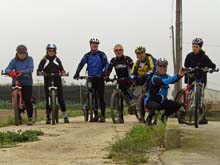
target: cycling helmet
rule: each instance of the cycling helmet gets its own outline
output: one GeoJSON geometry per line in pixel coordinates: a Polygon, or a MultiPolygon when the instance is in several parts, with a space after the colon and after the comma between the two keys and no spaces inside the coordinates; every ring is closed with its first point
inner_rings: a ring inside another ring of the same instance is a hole
{"type": "Polygon", "coordinates": [[[162,66],[166,65],[167,66],[168,65],[168,61],[164,58],[160,58],[157,60],[157,64],[158,66],[162,66]]]}
{"type": "Polygon", "coordinates": [[[146,51],[145,47],[141,46],[139,46],[135,49],[135,53],[138,54],[145,52],[146,52],[146,51]]]}
{"type": "Polygon", "coordinates": [[[16,49],[17,53],[20,54],[27,54],[27,47],[24,45],[18,45],[16,49]]]}
{"type": "Polygon", "coordinates": [[[90,43],[95,43],[99,44],[100,43],[98,39],[96,38],[91,38],[90,41],[90,43]]]}
{"type": "Polygon", "coordinates": [[[57,48],[55,44],[48,44],[46,48],[47,49],[54,49],[56,52],[57,48]]]}
{"type": "Polygon", "coordinates": [[[192,44],[195,44],[200,46],[201,48],[203,46],[203,42],[202,38],[195,38],[194,40],[193,38],[192,44]]]}

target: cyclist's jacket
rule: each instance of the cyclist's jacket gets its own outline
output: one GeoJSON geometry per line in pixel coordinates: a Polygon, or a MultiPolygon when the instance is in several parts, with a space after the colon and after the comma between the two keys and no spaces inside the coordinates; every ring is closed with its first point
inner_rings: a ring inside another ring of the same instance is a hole
{"type": "MultiPolygon", "coordinates": [[[[15,58],[11,60],[9,64],[5,70],[5,73],[8,74],[9,74],[10,70],[13,70],[14,68],[15,72],[16,72],[20,70],[21,70],[24,75],[24,76],[21,75],[18,79],[20,83],[21,86],[32,86],[33,83],[32,74],[34,67],[33,61],[32,57],[28,56],[26,56],[28,57],[23,60],[19,60],[16,56],[15,58]]],[[[12,83],[13,87],[15,85],[15,81],[13,78],[12,83]]]]}
{"type": "MultiPolygon", "coordinates": [[[[204,68],[206,67],[214,69],[216,68],[216,66],[209,58],[202,49],[201,52],[197,55],[196,55],[192,52],[188,54],[185,60],[184,66],[187,67],[196,68],[194,67],[204,68]]],[[[202,80],[202,82],[206,83],[207,81],[207,74],[205,73],[200,73],[202,74],[198,74],[196,78],[201,78],[202,80]]],[[[191,83],[195,80],[195,77],[191,77],[189,78],[189,82],[188,82],[188,78],[189,77],[185,76],[185,83],[191,83]]]]}
{"type": "Polygon", "coordinates": [[[170,77],[170,76],[166,74],[167,75],[162,75],[158,73],[155,73],[152,78],[150,82],[150,85],[148,90],[147,95],[144,101],[145,106],[149,100],[151,100],[159,103],[163,103],[167,99],[169,84],[171,84],[177,81],[181,78],[178,74],[173,75],[175,76],[170,77]]]}
{"type": "Polygon", "coordinates": [[[136,85],[143,85],[148,79],[149,78],[151,77],[152,73],[154,73],[156,69],[156,60],[152,55],[148,54],[146,54],[146,59],[144,63],[143,61],[143,63],[138,60],[134,64],[132,68],[131,74],[134,78],[136,82],[136,85]],[[150,75],[148,74],[151,73],[150,75]]]}
{"type": "Polygon", "coordinates": [[[107,70],[108,68],[108,61],[106,56],[104,52],[100,51],[93,53],[91,51],[87,53],[86,53],[81,60],[81,61],[78,66],[76,73],[76,75],[79,75],[80,71],[81,71],[85,64],[87,64],[88,77],[89,76],[103,76],[104,70],[107,70]]]}
{"type": "Polygon", "coordinates": [[[45,56],[43,56],[45,57],[41,60],[37,70],[38,72],[42,72],[42,71],[46,73],[58,73],[62,71],[64,71],[63,65],[62,64],[60,60],[55,54],[55,56],[51,56],[47,55],[45,56]]]}
{"type": "Polygon", "coordinates": [[[124,56],[124,54],[121,58],[115,57],[112,58],[109,65],[107,73],[108,77],[112,71],[113,67],[114,67],[115,70],[118,78],[129,78],[130,76],[130,71],[133,65],[133,60],[128,56],[124,56]]]}

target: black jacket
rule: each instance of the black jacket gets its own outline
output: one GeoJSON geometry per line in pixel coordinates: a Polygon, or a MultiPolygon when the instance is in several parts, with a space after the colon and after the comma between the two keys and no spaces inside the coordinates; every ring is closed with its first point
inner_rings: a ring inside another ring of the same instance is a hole
{"type": "MultiPolygon", "coordinates": [[[[202,49],[198,55],[196,55],[192,52],[188,54],[185,60],[184,66],[187,67],[196,68],[194,67],[204,68],[206,67],[214,69],[216,68],[216,66],[209,58],[205,53],[202,49]]],[[[198,75],[200,78],[200,75],[202,80],[205,84],[207,81],[207,75],[206,73],[202,73],[198,75]]],[[[194,81],[195,77],[192,77],[188,79],[188,76],[186,76],[185,79],[185,83],[190,83],[194,81]]]]}
{"type": "Polygon", "coordinates": [[[124,55],[120,58],[115,57],[111,59],[108,70],[107,75],[109,76],[112,71],[112,70],[114,66],[116,73],[118,77],[119,78],[129,78],[130,74],[130,69],[131,69],[133,64],[133,60],[129,57],[124,55]]]}

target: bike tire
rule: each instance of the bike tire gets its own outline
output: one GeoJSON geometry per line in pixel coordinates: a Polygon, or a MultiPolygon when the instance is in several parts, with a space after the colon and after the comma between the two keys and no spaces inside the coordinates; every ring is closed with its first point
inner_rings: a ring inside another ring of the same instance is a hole
{"type": "Polygon", "coordinates": [[[139,108],[137,108],[136,112],[135,110],[135,115],[138,121],[142,123],[143,123],[147,122],[145,120],[145,115],[144,102],[144,98],[147,96],[145,94],[141,94],[143,95],[139,96],[138,100],[139,104],[139,108]]]}
{"type": "MultiPolygon", "coordinates": [[[[59,107],[56,103],[55,115],[56,123],[59,123],[59,107]]],[[[56,102],[57,104],[57,101],[56,102]]]]}
{"type": "Polygon", "coordinates": [[[202,91],[202,87],[201,85],[197,85],[196,87],[195,100],[195,128],[198,128],[199,127],[199,123],[202,118],[202,113],[203,109],[202,111],[202,106],[199,105],[201,105],[202,91]]]}
{"type": "Polygon", "coordinates": [[[52,89],[51,92],[51,106],[52,120],[52,125],[55,125],[56,123],[56,94],[55,90],[52,89]]]}
{"type": "Polygon", "coordinates": [[[14,106],[14,112],[15,124],[17,127],[20,123],[20,117],[19,108],[18,103],[19,105],[18,101],[19,103],[18,96],[18,91],[16,88],[14,91],[14,101],[13,99],[14,103],[13,102],[14,106]]]}
{"type": "Polygon", "coordinates": [[[93,93],[91,92],[89,92],[89,113],[90,121],[93,121],[93,93]]]}
{"type": "Polygon", "coordinates": [[[123,113],[123,109],[121,108],[123,108],[121,104],[123,104],[123,99],[119,92],[115,91],[112,93],[110,104],[111,111],[111,115],[112,121],[114,124],[117,123],[117,119],[119,118],[119,113],[123,113]]]}
{"type": "MultiPolygon", "coordinates": [[[[178,111],[176,115],[177,115],[178,121],[188,125],[194,125],[195,123],[196,122],[192,120],[193,116],[191,115],[195,115],[190,112],[187,112],[187,108],[188,108],[190,107],[185,107],[185,112],[189,113],[188,114],[184,114],[184,118],[183,118],[180,116],[182,112],[178,111]]],[[[184,90],[182,89],[179,91],[178,91],[176,95],[174,100],[179,103],[187,105],[186,104],[184,101],[185,97],[186,99],[186,94],[184,90]]],[[[188,104],[187,106],[189,106],[188,104]]]]}

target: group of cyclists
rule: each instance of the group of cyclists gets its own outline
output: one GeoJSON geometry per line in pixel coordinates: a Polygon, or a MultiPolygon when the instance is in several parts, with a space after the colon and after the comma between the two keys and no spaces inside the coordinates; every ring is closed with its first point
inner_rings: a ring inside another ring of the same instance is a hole
{"type": "MultiPolygon", "coordinates": [[[[96,90],[101,112],[99,117],[98,109],[94,111],[95,116],[92,122],[105,122],[105,81],[107,82],[114,67],[118,80],[119,86],[124,95],[125,100],[128,105],[128,113],[132,115],[137,106],[136,99],[136,94],[144,89],[146,95],[143,100],[144,108],[148,110],[148,115],[146,121],[146,125],[152,125],[152,119],[156,110],[165,110],[160,119],[163,121],[172,114],[178,111],[183,105],[167,98],[169,85],[179,81],[185,74],[184,68],[179,68],[179,72],[170,77],[167,73],[168,61],[164,58],[155,59],[151,54],[147,53],[145,47],[139,46],[135,49],[135,53],[137,56],[137,61],[135,62],[128,56],[124,55],[124,49],[122,45],[118,44],[114,46],[114,50],[115,56],[109,62],[105,53],[99,50],[100,41],[96,38],[92,38],[89,42],[91,50],[83,56],[73,77],[75,79],[80,79],[80,72],[86,63],[89,80],[92,84],[92,88],[96,90]],[[131,90],[130,87],[135,83],[135,91],[131,90]]],[[[15,56],[11,61],[5,70],[6,74],[13,78],[12,85],[15,85],[14,78],[18,78],[22,87],[22,94],[27,111],[28,119],[27,125],[33,125],[32,117],[33,113],[33,106],[31,101],[32,93],[32,86],[33,82],[32,78],[32,74],[34,67],[32,57],[28,56],[27,47],[23,45],[19,45],[16,50],[17,51],[15,56]]],[[[36,73],[57,73],[64,74],[66,73],[61,61],[57,55],[57,47],[53,44],[48,44],[46,48],[46,54],[40,62],[36,73]]],[[[185,67],[207,67],[215,69],[216,65],[212,62],[202,49],[203,41],[201,38],[195,38],[192,42],[192,51],[187,56],[185,60],[185,67]]],[[[62,77],[58,76],[54,79],[54,84],[57,88],[58,101],[62,111],[64,120],[64,123],[70,123],[66,111],[65,102],[63,98],[63,88],[61,78],[62,77]]],[[[44,82],[46,101],[46,124],[51,124],[51,109],[49,105],[49,86],[52,78],[44,76],[44,82]]],[[[120,113],[118,119],[118,123],[124,123],[123,113],[120,113]]],[[[207,120],[204,115],[204,118],[201,122],[201,124],[206,124],[207,120]]],[[[207,79],[205,74],[204,82],[206,85],[207,79]]],[[[189,81],[193,81],[196,77],[191,77],[189,81]]]]}

